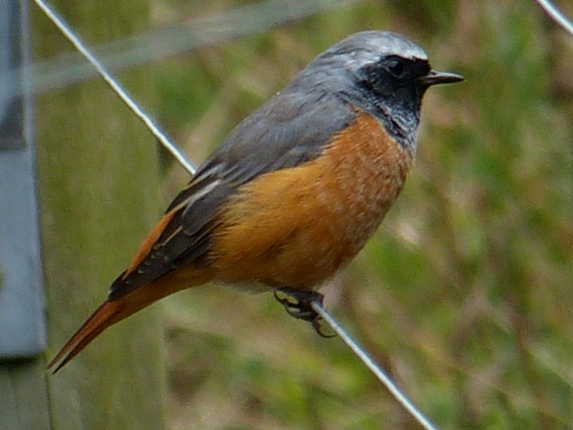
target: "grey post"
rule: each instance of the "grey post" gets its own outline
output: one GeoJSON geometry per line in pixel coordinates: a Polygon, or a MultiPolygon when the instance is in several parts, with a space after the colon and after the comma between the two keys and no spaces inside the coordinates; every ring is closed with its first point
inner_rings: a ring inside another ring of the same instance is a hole
{"type": "Polygon", "coordinates": [[[28,12],[26,2],[15,0],[0,0],[0,74],[3,78],[0,87],[0,360],[33,357],[43,352],[46,346],[43,287],[42,283],[35,175],[32,117],[32,99],[30,78],[25,69],[30,57],[28,12]]]}

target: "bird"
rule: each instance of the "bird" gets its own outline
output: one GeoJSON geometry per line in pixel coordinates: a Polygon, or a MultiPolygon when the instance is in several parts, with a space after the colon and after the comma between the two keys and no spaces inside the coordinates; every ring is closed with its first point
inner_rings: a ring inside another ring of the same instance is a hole
{"type": "Polygon", "coordinates": [[[112,283],[108,296],[49,363],[47,370],[56,373],[107,328],[168,295],[210,282],[231,285],[255,291],[272,291],[291,316],[312,322],[317,327],[318,316],[308,304],[313,300],[321,300],[323,295],[315,291],[350,263],[377,229],[402,190],[415,158],[422,100],[429,86],[463,81],[462,75],[432,70],[425,51],[406,37],[395,32],[372,30],[352,34],[317,56],[284,89],[241,122],[200,166],[143,242],[128,268],[112,283]]]}

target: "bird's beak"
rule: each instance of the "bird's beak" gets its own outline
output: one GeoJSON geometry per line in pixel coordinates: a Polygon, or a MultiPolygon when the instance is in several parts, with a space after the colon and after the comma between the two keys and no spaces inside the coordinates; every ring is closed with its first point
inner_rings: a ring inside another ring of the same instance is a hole
{"type": "Polygon", "coordinates": [[[465,80],[462,76],[454,73],[442,72],[431,70],[427,75],[419,78],[419,82],[428,87],[433,85],[459,82],[465,80]]]}

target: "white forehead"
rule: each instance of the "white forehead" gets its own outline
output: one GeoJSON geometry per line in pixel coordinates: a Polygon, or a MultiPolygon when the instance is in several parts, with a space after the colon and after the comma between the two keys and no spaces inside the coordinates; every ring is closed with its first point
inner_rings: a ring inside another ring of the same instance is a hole
{"type": "Polygon", "coordinates": [[[368,31],[354,34],[345,40],[350,43],[362,44],[367,50],[384,55],[397,55],[406,58],[428,60],[427,55],[423,49],[404,36],[392,32],[368,31]]]}
{"type": "Polygon", "coordinates": [[[399,34],[391,32],[375,31],[364,31],[352,35],[331,47],[322,55],[328,57],[337,57],[346,62],[350,62],[359,67],[365,64],[377,61],[382,57],[392,55],[399,56],[408,59],[413,59],[428,60],[427,55],[423,49],[405,37],[399,34]]]}

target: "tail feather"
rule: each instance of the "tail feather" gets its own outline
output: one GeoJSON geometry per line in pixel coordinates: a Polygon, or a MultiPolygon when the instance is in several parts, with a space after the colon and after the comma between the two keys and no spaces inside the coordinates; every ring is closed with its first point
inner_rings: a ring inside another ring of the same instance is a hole
{"type": "Polygon", "coordinates": [[[203,284],[213,279],[213,270],[202,269],[198,271],[192,268],[181,269],[154,282],[142,286],[117,300],[108,300],[98,307],[88,319],[64,346],[49,364],[46,369],[54,374],[78,354],[100,334],[110,326],[126,318],[160,299],[178,291],[203,284]]]}
{"type": "Polygon", "coordinates": [[[65,345],[47,366],[47,370],[54,374],[57,372],[80,352],[100,334],[107,328],[122,318],[120,313],[123,306],[122,302],[112,302],[106,301],[99,307],[93,313],[88,319],[65,345]]]}

